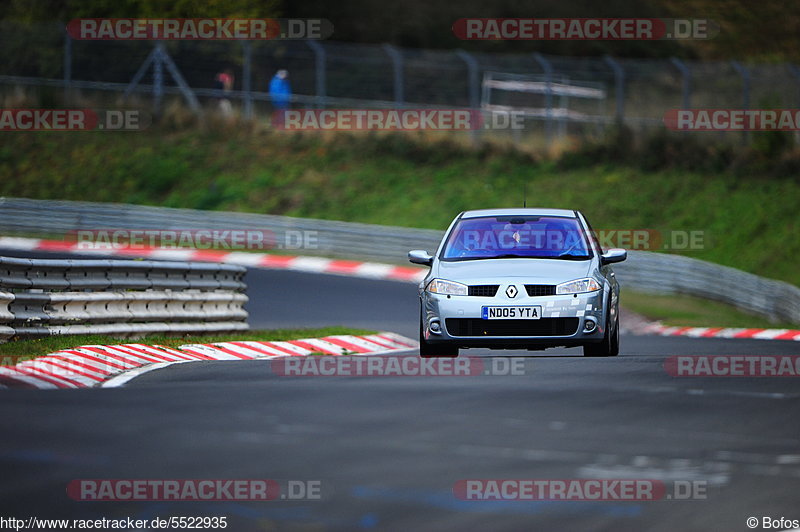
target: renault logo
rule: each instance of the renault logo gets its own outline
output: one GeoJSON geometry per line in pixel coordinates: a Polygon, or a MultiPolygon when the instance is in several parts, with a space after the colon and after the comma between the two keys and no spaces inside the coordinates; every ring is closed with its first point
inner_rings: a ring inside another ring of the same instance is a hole
{"type": "Polygon", "coordinates": [[[514,298],[517,294],[517,288],[513,285],[509,285],[507,289],[506,290],[506,295],[510,298],[514,298]]]}

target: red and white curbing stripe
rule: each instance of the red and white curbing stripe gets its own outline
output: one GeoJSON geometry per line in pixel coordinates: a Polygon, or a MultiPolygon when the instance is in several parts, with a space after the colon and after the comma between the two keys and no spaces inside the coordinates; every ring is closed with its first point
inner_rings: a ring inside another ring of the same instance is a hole
{"type": "Polygon", "coordinates": [[[304,256],[275,255],[251,252],[229,252],[214,250],[203,250],[171,248],[116,248],[108,246],[97,246],[91,247],[88,243],[15,237],[0,237],[0,248],[30,251],[44,251],[96,255],[110,255],[124,257],[138,257],[167,260],[214,262],[236,264],[256,268],[290,270],[351,276],[364,278],[393,280],[419,283],[427,273],[426,269],[377,263],[304,256]]]}
{"type": "Polygon", "coordinates": [[[116,387],[146,372],[179,363],[208,360],[216,361],[265,359],[290,356],[307,356],[315,352],[330,355],[372,355],[397,352],[418,348],[418,342],[394,333],[385,332],[366,336],[342,335],[273,342],[255,341],[227,342],[212,344],[190,344],[172,348],[156,345],[134,344],[110,345],[88,345],[60,351],[10,366],[0,366],[0,388],[40,388],[44,389],[101,387],[116,387]]]}
{"type": "Polygon", "coordinates": [[[666,326],[656,322],[633,328],[628,330],[634,334],[646,335],[648,334],[664,336],[685,336],[695,338],[719,338],[742,339],[781,340],[800,341],[800,330],[780,329],[742,328],[692,327],[666,326]]]}

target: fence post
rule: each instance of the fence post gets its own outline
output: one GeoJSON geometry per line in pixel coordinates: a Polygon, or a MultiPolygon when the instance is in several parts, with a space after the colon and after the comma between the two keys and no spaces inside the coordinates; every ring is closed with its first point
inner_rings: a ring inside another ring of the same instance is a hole
{"type": "Polygon", "coordinates": [[[65,32],[65,44],[63,61],[64,89],[64,101],[65,105],[68,105],[71,98],[72,65],[72,39],[68,32],[65,32]]]}
{"type": "MultiPolygon", "coordinates": [[[[742,88],[742,100],[744,110],[749,110],[750,106],[750,75],[749,70],[736,60],[731,61],[731,65],[742,78],[743,87],[742,88]]],[[[747,144],[749,137],[749,132],[745,131],[742,140],[742,144],[747,144]]]]}
{"type": "MultiPolygon", "coordinates": [[[[170,57],[166,52],[161,43],[157,51],[161,65],[166,67],[189,105],[194,112],[199,115],[201,114],[201,109],[195,95],[170,57]]],[[[160,89],[163,95],[163,72],[160,89]]]]}
{"type": "Polygon", "coordinates": [[[251,119],[253,115],[253,105],[251,89],[251,75],[252,53],[252,47],[250,42],[245,40],[246,41],[242,41],[243,53],[242,81],[243,103],[243,117],[247,120],[251,119]]]}
{"type": "Polygon", "coordinates": [[[552,138],[552,111],[553,107],[552,96],[552,78],[553,72],[552,63],[548,60],[540,53],[537,52],[532,55],[544,72],[546,85],[545,97],[546,113],[546,138],[549,145],[552,138]]]}
{"type": "Polygon", "coordinates": [[[787,66],[791,74],[799,81],[800,81],[800,68],[796,65],[789,63],[787,66]]]}
{"type": "Polygon", "coordinates": [[[153,110],[154,118],[157,119],[160,117],[163,97],[163,44],[159,41],[156,45],[153,64],[153,110]]]}
{"type": "MultiPolygon", "coordinates": [[[[789,72],[800,82],[800,68],[796,65],[790,63],[787,64],[789,72]]],[[[800,139],[800,132],[796,131],[794,133],[795,142],[797,143],[800,139]]],[[[800,98],[799,98],[795,105],[800,106],[800,98]]]]}
{"type": "Polygon", "coordinates": [[[131,81],[127,86],[123,94],[123,98],[128,98],[143,78],[147,70],[154,61],[159,50],[155,47],[147,56],[133,77],[131,81]]]}
{"type": "MultiPolygon", "coordinates": [[[[559,109],[563,110],[558,119],[558,134],[559,138],[565,137],[567,125],[569,118],[568,110],[569,108],[569,95],[565,92],[560,95],[559,102],[559,109]]],[[[561,83],[565,86],[569,84],[569,78],[563,75],[561,77],[561,83]]]]}
{"type": "Polygon", "coordinates": [[[389,55],[393,63],[394,81],[394,97],[396,109],[403,107],[404,101],[404,90],[403,67],[403,57],[401,51],[390,44],[384,44],[383,47],[384,51],[389,55]]]}
{"type": "Polygon", "coordinates": [[[605,55],[603,59],[613,71],[615,79],[616,105],[615,116],[616,122],[621,126],[624,122],[624,92],[625,72],[619,62],[609,55],[605,55]]]}
{"type": "Polygon", "coordinates": [[[671,57],[670,60],[673,65],[681,72],[682,78],[682,105],[683,109],[690,109],[690,103],[691,77],[691,71],[685,63],[676,57],[671,57]]]}
{"type": "MultiPolygon", "coordinates": [[[[468,83],[469,105],[471,109],[471,115],[474,120],[474,113],[480,112],[480,89],[479,66],[477,61],[472,55],[465,51],[460,49],[455,52],[467,65],[468,73],[468,83]]],[[[477,143],[480,135],[480,129],[473,127],[470,132],[473,143],[477,143]]]]}
{"type": "Polygon", "coordinates": [[[491,75],[484,72],[482,77],[481,88],[481,109],[489,105],[490,94],[490,90],[487,85],[487,81],[491,80],[491,75]]]}
{"type": "Polygon", "coordinates": [[[307,40],[307,44],[313,51],[315,55],[315,75],[316,97],[317,108],[325,108],[327,103],[326,84],[326,52],[322,44],[315,40],[307,40]]]}

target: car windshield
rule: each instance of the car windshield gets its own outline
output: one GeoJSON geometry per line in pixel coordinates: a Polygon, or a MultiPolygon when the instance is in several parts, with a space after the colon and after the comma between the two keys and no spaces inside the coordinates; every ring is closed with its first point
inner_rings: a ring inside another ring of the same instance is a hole
{"type": "Polygon", "coordinates": [[[451,232],[440,258],[446,261],[511,258],[539,258],[573,260],[586,260],[592,257],[585,234],[577,218],[546,216],[537,217],[501,216],[461,219],[451,232]]]}

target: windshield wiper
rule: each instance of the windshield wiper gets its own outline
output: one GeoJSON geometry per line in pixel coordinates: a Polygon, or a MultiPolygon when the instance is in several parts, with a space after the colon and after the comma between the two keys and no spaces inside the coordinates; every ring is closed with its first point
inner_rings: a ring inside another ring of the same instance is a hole
{"type": "Polygon", "coordinates": [[[587,255],[575,255],[569,254],[550,256],[523,255],[517,254],[502,254],[502,255],[468,257],[452,258],[452,260],[458,261],[475,260],[487,260],[513,258],[534,259],[557,260],[589,260],[591,257],[587,255]]]}
{"type": "Polygon", "coordinates": [[[456,260],[489,260],[511,258],[538,259],[551,259],[556,257],[534,256],[529,255],[509,254],[505,254],[501,255],[486,256],[474,257],[461,257],[456,260]]]}
{"type": "Polygon", "coordinates": [[[477,260],[488,260],[508,258],[526,258],[524,259],[549,258],[547,257],[541,257],[524,255],[514,254],[503,254],[503,255],[464,257],[453,258],[452,260],[456,261],[477,260]]]}

